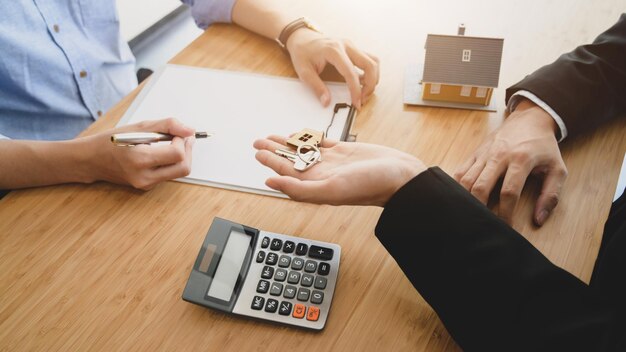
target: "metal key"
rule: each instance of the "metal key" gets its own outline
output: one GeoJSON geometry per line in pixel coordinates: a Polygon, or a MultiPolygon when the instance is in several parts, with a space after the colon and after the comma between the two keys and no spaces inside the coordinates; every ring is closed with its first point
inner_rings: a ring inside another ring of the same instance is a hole
{"type": "Polygon", "coordinates": [[[289,150],[283,149],[278,149],[274,151],[277,155],[282,156],[286,158],[294,163],[294,168],[299,171],[302,171],[306,169],[308,165],[305,161],[300,158],[297,154],[289,150]]]}
{"type": "Polygon", "coordinates": [[[286,158],[294,163],[294,168],[299,171],[303,171],[307,169],[311,166],[319,161],[319,156],[313,155],[319,152],[313,151],[313,150],[303,154],[302,153],[299,155],[290,150],[284,149],[278,149],[274,151],[277,155],[282,156],[286,158]]]}
{"type": "Polygon", "coordinates": [[[311,167],[321,161],[321,152],[316,147],[316,149],[308,151],[309,152],[303,154],[299,148],[299,152],[296,153],[301,160],[305,161],[307,165],[304,169],[305,170],[311,167]]]}

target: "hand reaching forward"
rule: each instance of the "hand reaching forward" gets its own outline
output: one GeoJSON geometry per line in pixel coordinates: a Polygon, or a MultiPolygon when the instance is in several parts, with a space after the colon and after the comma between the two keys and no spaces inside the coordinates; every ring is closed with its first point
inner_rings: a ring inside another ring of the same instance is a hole
{"type": "Polygon", "coordinates": [[[184,126],[174,119],[166,119],[155,121],[147,121],[99,133],[94,135],[63,141],[0,140],[0,171],[0,189],[14,189],[74,182],[89,183],[101,180],[121,184],[128,184],[134,187],[146,190],[163,181],[186,176],[191,170],[191,151],[194,140],[194,131],[184,126]],[[110,142],[112,133],[132,131],[169,133],[176,136],[170,144],[140,145],[132,147],[119,147],[110,142]]]}
{"type": "Polygon", "coordinates": [[[373,92],[379,81],[379,62],[376,57],[361,50],[347,40],[340,40],[326,37],[320,33],[303,28],[294,32],[287,42],[287,48],[290,54],[294,68],[301,80],[313,89],[323,105],[327,106],[330,102],[330,92],[319,76],[327,64],[332,64],[344,78],[350,91],[353,106],[359,110],[373,92]],[[362,74],[357,71],[356,66],[364,72],[362,74]]]}
{"type": "Polygon", "coordinates": [[[510,223],[522,190],[529,175],[534,174],[543,178],[542,189],[535,206],[533,220],[539,226],[543,225],[557,204],[562,186],[567,176],[567,171],[562,159],[555,134],[557,126],[552,117],[539,107],[525,98],[504,122],[501,127],[494,131],[469,159],[453,174],[457,181],[483,203],[487,203],[489,196],[499,179],[503,177],[499,203],[498,215],[506,221],[510,223]]]}
{"type": "Polygon", "coordinates": [[[286,137],[271,136],[267,138],[255,141],[254,146],[258,151],[256,155],[257,160],[277,172],[280,176],[271,177],[266,182],[267,186],[282,192],[294,200],[321,204],[344,205],[371,205],[384,206],[393,194],[407,182],[426,169],[421,161],[410,155],[391,148],[372,144],[332,141],[326,140],[321,144],[322,161],[303,172],[295,170],[292,162],[274,153],[276,149],[285,148],[286,137]]]}

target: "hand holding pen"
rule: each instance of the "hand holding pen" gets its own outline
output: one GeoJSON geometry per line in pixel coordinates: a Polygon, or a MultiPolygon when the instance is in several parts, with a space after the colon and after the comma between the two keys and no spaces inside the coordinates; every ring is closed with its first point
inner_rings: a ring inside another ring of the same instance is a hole
{"type": "Polygon", "coordinates": [[[191,165],[192,149],[195,139],[196,132],[192,129],[185,126],[175,119],[170,118],[161,120],[147,121],[125,126],[83,138],[86,144],[83,149],[90,154],[84,161],[91,182],[101,180],[121,184],[127,184],[139,189],[147,190],[152,188],[161,182],[186,176],[191,172],[191,165]],[[144,137],[150,136],[156,139],[131,139],[125,138],[131,136],[138,137],[137,131],[150,131],[150,135],[144,135],[144,137]],[[132,147],[123,148],[112,142],[112,137],[120,137],[119,141],[126,141],[126,145],[135,145],[132,147]],[[170,140],[170,143],[146,144],[159,140],[170,140]],[[125,133],[134,133],[129,136],[125,133]]]}

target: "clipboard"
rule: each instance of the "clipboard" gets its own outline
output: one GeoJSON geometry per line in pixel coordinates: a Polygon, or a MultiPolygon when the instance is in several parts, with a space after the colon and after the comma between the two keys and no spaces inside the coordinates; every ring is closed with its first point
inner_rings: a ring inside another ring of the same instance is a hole
{"type": "Polygon", "coordinates": [[[331,94],[331,104],[324,108],[310,89],[297,79],[241,72],[211,69],[168,64],[155,72],[121,119],[118,126],[151,120],[173,117],[192,128],[213,133],[211,138],[195,141],[193,152],[191,174],[177,181],[286,198],[284,194],[265,186],[265,180],[276,173],[260,164],[254,157],[256,152],[252,145],[254,141],[272,134],[286,136],[306,128],[312,128],[323,132],[326,138],[344,141],[354,141],[357,137],[351,133],[358,112],[349,104],[350,96],[346,83],[326,82],[331,94]]]}

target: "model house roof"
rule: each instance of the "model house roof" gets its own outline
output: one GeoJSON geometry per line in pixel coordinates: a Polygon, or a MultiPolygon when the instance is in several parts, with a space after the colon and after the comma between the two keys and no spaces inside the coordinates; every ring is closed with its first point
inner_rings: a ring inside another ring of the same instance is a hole
{"type": "Polygon", "coordinates": [[[426,42],[426,50],[423,79],[424,82],[473,86],[494,87],[498,86],[503,44],[503,39],[474,37],[459,35],[434,35],[428,34],[426,42]]]}

